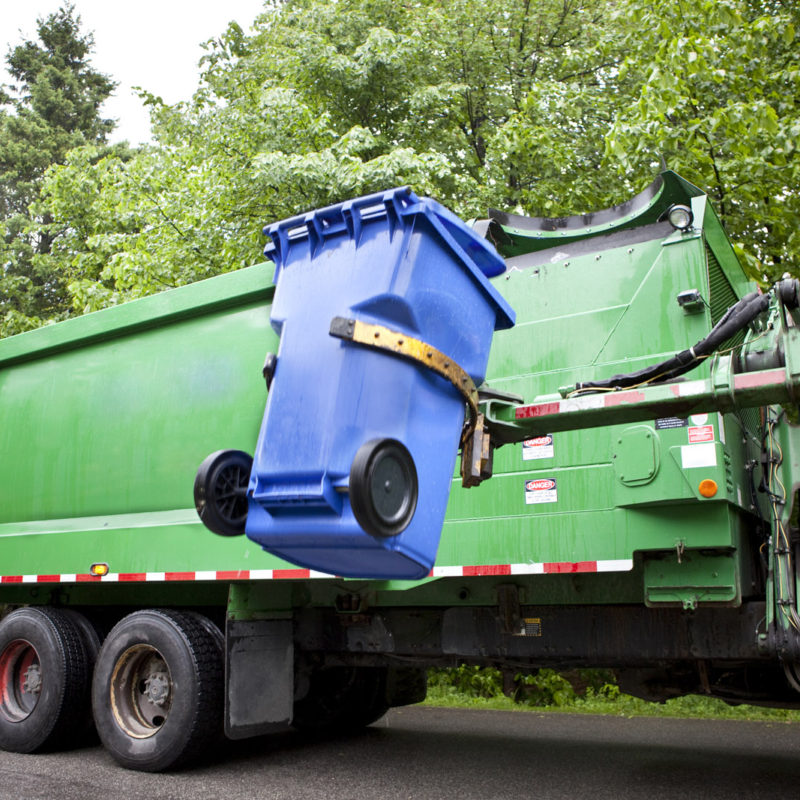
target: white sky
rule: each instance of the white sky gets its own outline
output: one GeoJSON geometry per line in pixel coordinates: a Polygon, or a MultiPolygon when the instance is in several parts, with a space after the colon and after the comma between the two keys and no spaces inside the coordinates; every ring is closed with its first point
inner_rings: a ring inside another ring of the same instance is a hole
{"type": "MultiPolygon", "coordinates": [[[[199,77],[198,62],[204,52],[199,43],[221,34],[230,20],[236,20],[246,32],[263,7],[263,0],[72,0],[76,14],[81,16],[81,32],[94,32],[95,49],[89,60],[95,68],[107,74],[119,84],[115,93],[102,108],[102,115],[118,119],[118,124],[111,136],[112,141],[128,139],[133,145],[150,139],[149,115],[131,89],[140,86],[171,103],[189,99],[197,86],[199,77]]],[[[8,83],[10,78],[5,71],[5,58],[9,47],[36,37],[36,19],[57,11],[66,0],[0,0],[0,83],[8,83]]]]}

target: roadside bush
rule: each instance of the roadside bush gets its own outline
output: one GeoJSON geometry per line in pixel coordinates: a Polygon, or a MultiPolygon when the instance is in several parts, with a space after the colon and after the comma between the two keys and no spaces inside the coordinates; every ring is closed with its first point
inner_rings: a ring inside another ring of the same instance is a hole
{"type": "Polygon", "coordinates": [[[501,671],[495,668],[472,666],[463,664],[458,667],[449,669],[430,669],[428,675],[428,688],[443,694],[459,694],[469,698],[489,698],[503,696],[503,679],[501,671]]]}
{"type": "Polygon", "coordinates": [[[529,710],[538,709],[623,716],[657,716],[752,720],[800,724],[800,710],[762,708],[746,705],[731,706],[716,698],[693,695],[674,698],[662,703],[650,702],[622,693],[616,681],[613,671],[596,669],[572,670],[559,673],[551,669],[542,669],[529,673],[504,673],[496,668],[462,665],[455,668],[429,670],[427,705],[451,707],[476,707],[500,710],[529,710]]]}
{"type": "Polygon", "coordinates": [[[434,696],[461,696],[465,698],[496,698],[505,695],[522,705],[537,707],[557,706],[562,707],[572,705],[583,697],[600,697],[610,700],[618,697],[619,691],[613,673],[607,670],[577,670],[561,673],[551,669],[540,669],[530,673],[515,673],[512,680],[505,679],[502,671],[496,668],[461,664],[455,668],[430,670],[428,676],[429,692],[434,696]]]}

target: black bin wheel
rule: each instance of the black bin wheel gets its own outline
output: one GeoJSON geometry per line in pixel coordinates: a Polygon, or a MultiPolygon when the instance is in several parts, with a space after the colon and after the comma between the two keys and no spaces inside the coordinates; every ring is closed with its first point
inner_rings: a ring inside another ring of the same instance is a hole
{"type": "Polygon", "coordinates": [[[375,536],[387,537],[399,534],[408,526],[416,510],[418,494],[418,477],[412,456],[404,445],[394,439],[373,439],[362,445],[357,452],[352,464],[349,480],[350,503],[355,517],[364,531],[375,536]]]}
{"type": "Polygon", "coordinates": [[[244,534],[248,507],[247,492],[253,459],[247,453],[236,450],[221,450],[209,455],[202,463],[197,472],[194,487],[194,496],[197,513],[206,527],[214,533],[224,536],[236,536],[244,534]]]}

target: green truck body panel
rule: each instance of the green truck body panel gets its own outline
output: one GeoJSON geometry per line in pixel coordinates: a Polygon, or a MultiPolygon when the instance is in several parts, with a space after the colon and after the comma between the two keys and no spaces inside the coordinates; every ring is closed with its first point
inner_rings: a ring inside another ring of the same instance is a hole
{"type": "MultiPolygon", "coordinates": [[[[83,603],[122,598],[140,582],[201,583],[246,577],[273,581],[304,576],[242,537],[228,539],[206,532],[193,509],[192,488],[196,468],[208,453],[225,448],[253,451],[267,395],[261,370],[266,353],[277,351],[277,338],[270,328],[271,264],[263,264],[0,341],[0,487],[0,593],[15,601],[43,583],[69,584],[83,603]],[[111,576],[101,580],[88,576],[91,564],[108,563],[111,576]]],[[[433,578],[415,582],[372,582],[383,604],[450,601],[452,578],[496,584],[512,565],[538,602],[573,602],[738,603],[742,595],[742,567],[736,559],[751,490],[744,483],[744,453],[739,421],[712,413],[699,422],[669,419],[552,434],[548,442],[506,445],[495,452],[493,479],[474,489],[453,488],[433,578]],[[609,572],[592,577],[597,588],[583,594],[552,590],[559,573],[609,572]],[[693,440],[714,443],[714,464],[686,467],[681,455],[693,440]],[[715,480],[721,491],[710,501],[699,496],[696,485],[703,477],[715,480]],[[678,549],[694,552],[676,568],[663,559],[678,549]]],[[[494,283],[518,312],[517,327],[495,336],[487,381],[492,387],[527,398],[554,391],[560,385],[631,371],[687,347],[703,337],[729,304],[750,288],[703,193],[668,172],[657,187],[605,218],[583,227],[532,233],[505,226],[498,244],[510,267],[494,283]],[[659,218],[673,201],[693,205],[695,232],[681,235],[659,218]],[[674,299],[686,289],[698,289],[707,303],[688,314],[674,299]]],[[[194,586],[191,603],[204,595],[194,586]]],[[[477,588],[468,602],[479,602],[477,588]]]]}
{"type": "Polygon", "coordinates": [[[267,319],[272,292],[271,265],[265,264],[0,341],[0,391],[3,498],[0,508],[0,561],[3,575],[88,574],[91,563],[106,562],[115,574],[195,570],[237,570],[264,564],[264,553],[242,540],[227,540],[209,534],[199,522],[192,499],[192,476],[207,453],[229,446],[252,450],[263,410],[265,387],[260,371],[266,351],[278,344],[267,319]]]}

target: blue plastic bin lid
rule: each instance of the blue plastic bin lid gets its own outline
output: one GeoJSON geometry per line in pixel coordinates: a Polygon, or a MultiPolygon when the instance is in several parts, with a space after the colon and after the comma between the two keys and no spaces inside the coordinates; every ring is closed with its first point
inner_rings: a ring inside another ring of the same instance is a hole
{"type": "Polygon", "coordinates": [[[291,245],[309,239],[314,250],[328,237],[346,232],[358,243],[363,225],[373,220],[389,218],[390,224],[399,223],[416,215],[424,215],[488,296],[488,300],[496,311],[496,330],[513,327],[515,320],[515,311],[487,279],[505,272],[505,263],[488,240],[480,236],[456,215],[436,201],[429,198],[420,198],[407,187],[399,187],[386,191],[364,196],[286,219],[265,227],[264,232],[273,240],[265,247],[264,255],[276,263],[275,281],[277,281],[291,245]]]}

